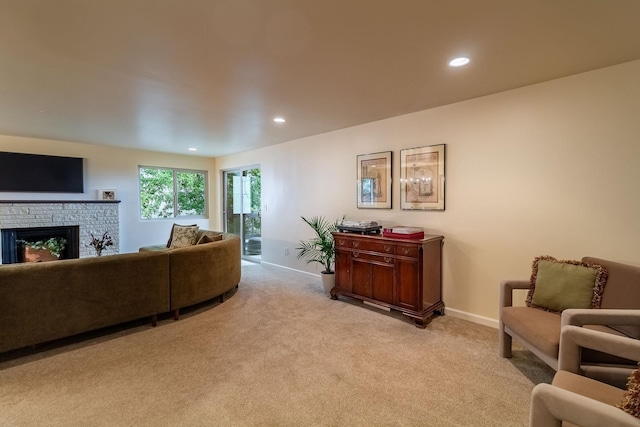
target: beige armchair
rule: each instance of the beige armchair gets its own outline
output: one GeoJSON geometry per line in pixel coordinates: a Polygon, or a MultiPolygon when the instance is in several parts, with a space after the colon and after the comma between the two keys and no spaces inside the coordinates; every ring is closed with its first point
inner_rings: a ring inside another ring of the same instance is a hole
{"type": "Polygon", "coordinates": [[[624,390],[580,375],[581,371],[581,354],[584,348],[603,352],[627,359],[640,360],[640,341],[630,338],[570,325],[562,328],[558,370],[551,384],[538,384],[532,391],[529,427],[542,427],[575,425],[584,427],[617,426],[640,426],[640,419],[614,406],[622,402],[624,390]]]}
{"type": "MultiPolygon", "coordinates": [[[[640,267],[632,266],[595,258],[586,257],[582,260],[605,266],[609,275],[602,297],[602,309],[567,309],[560,314],[529,307],[513,306],[513,291],[520,289],[528,289],[530,285],[529,280],[506,280],[501,283],[499,333],[499,352],[502,357],[512,357],[512,338],[532,352],[555,370],[558,370],[558,359],[561,327],[567,325],[582,326],[614,335],[640,338],[640,267]]],[[[585,350],[582,354],[582,370],[585,375],[618,386],[623,386],[631,370],[635,368],[635,361],[613,356],[594,350],[585,350]]]]}

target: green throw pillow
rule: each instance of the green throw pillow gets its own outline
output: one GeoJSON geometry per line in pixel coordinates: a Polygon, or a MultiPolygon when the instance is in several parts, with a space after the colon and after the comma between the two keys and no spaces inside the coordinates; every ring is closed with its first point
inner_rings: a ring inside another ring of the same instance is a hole
{"type": "Polygon", "coordinates": [[[531,280],[531,285],[527,299],[528,306],[555,312],[561,312],[566,309],[573,308],[599,308],[607,276],[607,272],[602,266],[583,263],[579,261],[559,261],[552,257],[545,256],[534,259],[531,280]]]}

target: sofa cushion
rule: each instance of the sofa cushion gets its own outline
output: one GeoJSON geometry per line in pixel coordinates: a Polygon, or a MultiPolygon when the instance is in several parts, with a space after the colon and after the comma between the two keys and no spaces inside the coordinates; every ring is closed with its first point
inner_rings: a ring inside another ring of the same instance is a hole
{"type": "Polygon", "coordinates": [[[181,226],[183,225],[174,224],[172,230],[170,243],[169,248],[173,249],[191,246],[195,245],[197,237],[198,227],[197,225],[181,226]]]}
{"type": "Polygon", "coordinates": [[[167,251],[168,249],[166,245],[162,244],[158,245],[155,245],[147,246],[139,248],[139,252],[146,252],[163,251],[167,251]]]}
{"type": "Polygon", "coordinates": [[[602,296],[607,277],[607,271],[601,265],[593,265],[577,261],[560,261],[550,256],[542,256],[534,259],[532,267],[531,286],[527,298],[527,306],[555,312],[561,312],[566,309],[573,308],[600,308],[602,296]]]}
{"type": "Polygon", "coordinates": [[[511,330],[552,358],[557,358],[559,348],[561,321],[560,315],[556,313],[529,307],[502,307],[501,319],[511,330]]]}
{"type": "Polygon", "coordinates": [[[627,389],[624,393],[621,402],[617,403],[616,406],[621,409],[637,418],[640,418],[640,373],[637,368],[632,373],[627,384],[627,389]]]}
{"type": "Polygon", "coordinates": [[[624,391],[608,384],[577,374],[565,371],[558,371],[554,376],[552,383],[553,385],[563,389],[589,398],[613,406],[621,401],[624,391]]]}

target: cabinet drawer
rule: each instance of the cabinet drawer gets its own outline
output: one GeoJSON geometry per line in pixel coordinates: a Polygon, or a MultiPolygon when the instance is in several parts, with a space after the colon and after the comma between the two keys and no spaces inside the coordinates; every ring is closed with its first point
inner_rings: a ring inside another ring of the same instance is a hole
{"type": "Polygon", "coordinates": [[[381,254],[380,255],[376,254],[367,253],[354,250],[352,253],[352,261],[364,261],[382,263],[392,265],[394,264],[394,257],[381,254]]]}
{"type": "Polygon", "coordinates": [[[409,257],[416,258],[419,256],[420,248],[419,246],[412,245],[410,246],[398,245],[397,244],[395,249],[397,255],[409,257]]]}
{"type": "Polygon", "coordinates": [[[351,241],[351,247],[358,250],[367,251],[377,252],[385,254],[394,254],[394,245],[388,242],[378,242],[374,241],[358,240],[355,239],[351,241]]]}
{"type": "Polygon", "coordinates": [[[334,240],[336,248],[349,248],[351,247],[351,243],[350,239],[342,237],[334,236],[334,240]]]}

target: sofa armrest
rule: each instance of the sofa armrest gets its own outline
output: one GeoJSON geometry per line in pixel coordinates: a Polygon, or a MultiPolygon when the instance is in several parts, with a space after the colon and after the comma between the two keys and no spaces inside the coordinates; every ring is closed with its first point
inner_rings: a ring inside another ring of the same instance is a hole
{"type": "Polygon", "coordinates": [[[542,383],[534,387],[532,394],[529,427],[538,427],[561,426],[563,421],[586,427],[596,427],[608,425],[625,426],[640,426],[640,420],[618,408],[546,383],[542,383]]]}
{"type": "Polygon", "coordinates": [[[508,307],[512,306],[513,302],[513,290],[520,289],[529,289],[530,285],[530,282],[526,280],[518,280],[508,279],[500,282],[500,308],[504,307],[508,307]]]}
{"type": "Polygon", "coordinates": [[[587,348],[631,360],[640,360],[640,341],[635,339],[599,331],[584,328],[576,326],[569,325],[562,327],[561,331],[559,357],[558,360],[558,370],[562,370],[574,373],[579,373],[581,364],[581,348],[587,348]]]}
{"type": "Polygon", "coordinates": [[[561,321],[561,326],[574,325],[574,326],[595,325],[640,325],[640,310],[634,309],[567,309],[562,312],[561,321]]]}

